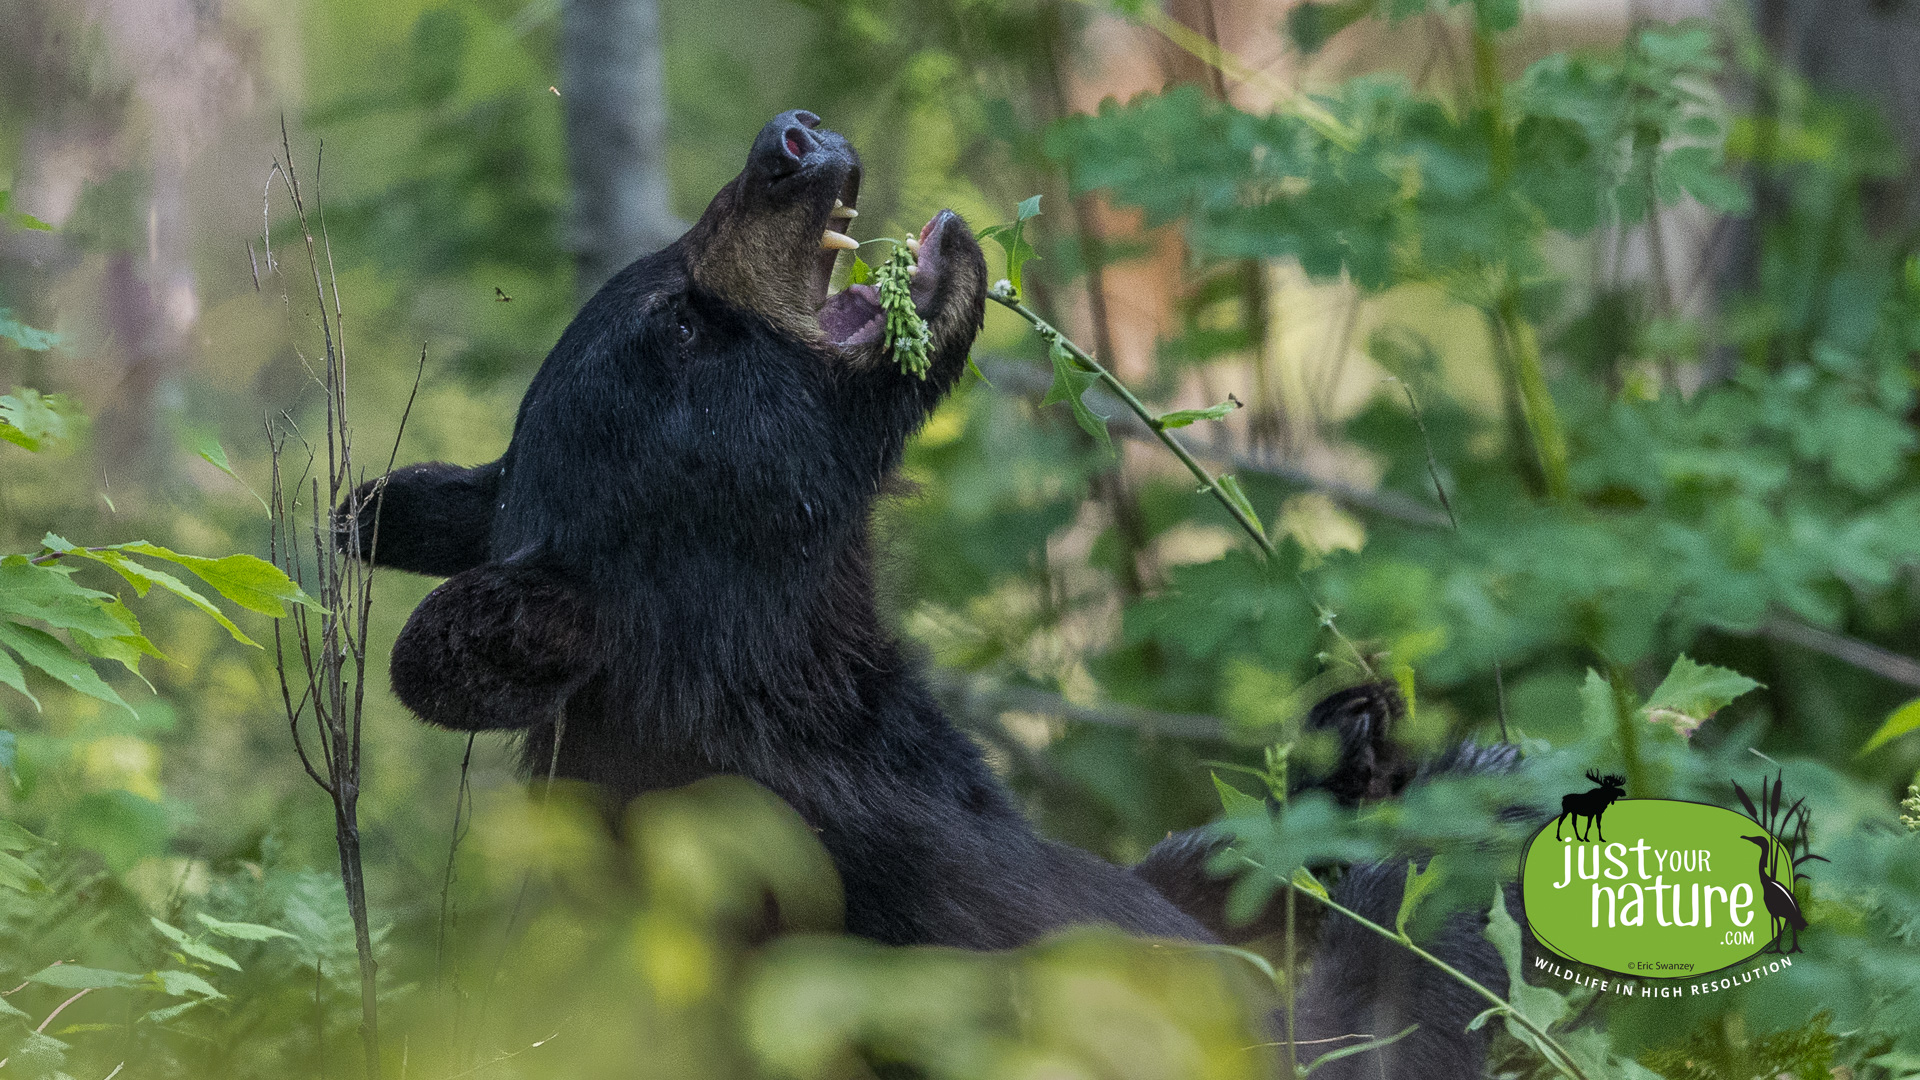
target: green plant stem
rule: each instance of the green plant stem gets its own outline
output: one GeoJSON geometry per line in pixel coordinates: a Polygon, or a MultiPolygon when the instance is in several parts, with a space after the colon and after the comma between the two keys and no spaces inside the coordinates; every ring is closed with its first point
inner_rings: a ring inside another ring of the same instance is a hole
{"type": "Polygon", "coordinates": [[[1517,297],[1509,287],[1489,313],[1495,345],[1507,358],[1523,404],[1523,419],[1541,471],[1546,493],[1554,501],[1565,504],[1572,501],[1566,438],[1547,384],[1536,332],[1520,313],[1517,297]]]}
{"type": "MultiPolygon", "coordinates": [[[[1029,323],[1046,341],[1058,343],[1077,364],[1100,379],[1189,470],[1257,544],[1269,562],[1277,555],[1276,548],[1259,524],[1222,487],[1218,479],[1208,472],[1176,437],[1167,431],[1160,418],[1105,367],[1044,318],[1022,303],[1016,294],[995,289],[987,293],[988,298],[1011,310],[1029,323]]],[[[1355,663],[1368,679],[1377,678],[1377,673],[1365,654],[1335,624],[1335,613],[1319,603],[1296,568],[1294,576],[1318,615],[1320,624],[1352,654],[1355,663]]]]}
{"type": "MultiPolygon", "coordinates": [[[[1275,874],[1274,877],[1294,893],[1308,897],[1378,935],[1401,945],[1479,995],[1538,1039],[1541,1046],[1550,1049],[1549,1062],[1571,1080],[1590,1080],[1565,1048],[1546,1031],[1515,1009],[1511,1003],[1484,985],[1411,940],[1314,891],[1302,887],[1288,878],[1275,874]]],[[[1273,873],[1249,858],[1244,861],[1263,872],[1273,873]]]]}
{"type": "Polygon", "coordinates": [[[1164,429],[1157,416],[1103,365],[1015,296],[997,291],[989,291],[988,298],[1013,311],[1050,341],[1058,341],[1069,356],[1085,370],[1097,376],[1155,435],[1185,466],[1210,494],[1217,500],[1269,558],[1276,556],[1276,549],[1259,524],[1251,519],[1221,487],[1217,479],[1207,471],[1176,437],[1164,429]]]}

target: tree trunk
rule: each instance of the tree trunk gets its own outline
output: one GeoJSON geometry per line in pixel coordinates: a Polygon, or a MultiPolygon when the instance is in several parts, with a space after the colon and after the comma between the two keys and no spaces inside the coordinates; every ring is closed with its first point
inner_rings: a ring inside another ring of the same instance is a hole
{"type": "Polygon", "coordinates": [[[562,9],[561,84],[573,204],[568,246],[576,255],[576,290],[586,296],[629,262],[673,242],[686,227],[671,214],[665,164],[667,110],[663,84],[658,0],[564,0],[562,9]]]}

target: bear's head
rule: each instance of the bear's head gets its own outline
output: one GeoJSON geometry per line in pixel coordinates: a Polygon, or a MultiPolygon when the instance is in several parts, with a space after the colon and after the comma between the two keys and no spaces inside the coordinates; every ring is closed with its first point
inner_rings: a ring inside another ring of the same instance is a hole
{"type": "MultiPolygon", "coordinates": [[[[848,367],[865,368],[892,363],[883,340],[884,320],[874,288],[856,285],[828,297],[829,282],[855,217],[862,171],[857,155],[844,137],[821,127],[817,115],[798,109],[776,117],[756,136],[745,169],[718,193],[698,223],[679,241],[691,280],[718,297],[754,313],[798,339],[814,342],[848,367]]],[[[978,326],[986,282],[976,243],[957,216],[948,211],[935,216],[920,232],[918,269],[912,290],[917,309],[928,319],[936,349],[968,346],[978,326]]]]}
{"type": "Polygon", "coordinates": [[[680,240],[622,270],[591,299],[562,336],[528,390],[506,461],[490,547],[494,561],[542,563],[617,583],[684,572],[689,561],[763,578],[824,571],[864,534],[867,511],[906,441],[958,376],[982,319],[987,281],[982,251],[964,222],[950,210],[939,213],[920,230],[912,299],[930,327],[932,368],[924,378],[902,372],[887,345],[878,294],[866,284],[828,295],[837,257],[851,242],[862,171],[854,148],[811,113],[797,110],[776,116],[754,139],[745,166],[680,240]]]}

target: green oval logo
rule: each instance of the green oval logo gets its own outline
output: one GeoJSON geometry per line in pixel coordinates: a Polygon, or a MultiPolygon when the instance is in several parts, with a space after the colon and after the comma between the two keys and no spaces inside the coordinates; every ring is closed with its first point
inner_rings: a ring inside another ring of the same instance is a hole
{"type": "Polygon", "coordinates": [[[1604,806],[1597,822],[1568,814],[1545,825],[1529,842],[1522,861],[1522,886],[1527,921],[1539,944],[1560,956],[1603,970],[1642,979],[1685,979],[1717,971],[1751,958],[1771,945],[1782,931],[1805,925],[1792,903],[1790,850],[1749,817],[1714,805],[1658,799],[1616,799],[1604,806]]]}

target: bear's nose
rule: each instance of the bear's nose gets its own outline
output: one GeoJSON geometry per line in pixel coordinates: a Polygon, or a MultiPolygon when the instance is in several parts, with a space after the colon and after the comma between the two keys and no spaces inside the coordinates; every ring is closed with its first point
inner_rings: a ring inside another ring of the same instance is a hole
{"type": "Polygon", "coordinates": [[[798,170],[808,155],[821,148],[819,141],[811,132],[822,123],[817,115],[805,110],[793,110],[777,116],[764,127],[756,139],[752,154],[754,161],[774,177],[784,176],[798,170]]]}

